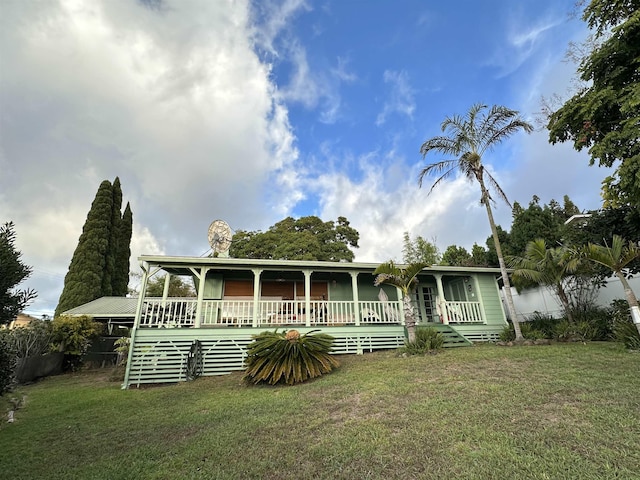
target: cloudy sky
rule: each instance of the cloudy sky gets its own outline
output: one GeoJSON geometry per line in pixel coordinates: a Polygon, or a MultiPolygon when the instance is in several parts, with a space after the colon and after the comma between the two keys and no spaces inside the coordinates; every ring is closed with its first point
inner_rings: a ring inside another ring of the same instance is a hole
{"type": "MultiPolygon", "coordinates": [[[[225,219],[233,229],[263,230],[287,216],[317,215],[326,221],[345,215],[362,235],[356,261],[400,260],[403,231],[435,240],[442,251],[451,243],[469,248],[476,242],[483,245],[490,232],[476,185],[455,178],[428,194],[429,187],[418,189],[417,176],[425,162],[441,160],[436,154],[423,159],[418,152],[423,141],[440,133],[440,123],[447,115],[464,114],[473,103],[500,104],[518,110],[533,123],[542,95],[567,93],[575,67],[562,61],[568,42],[585,38],[585,25],[572,16],[574,0],[397,1],[333,0],[222,1],[196,0],[0,0],[0,222],[15,221],[18,247],[34,274],[20,286],[35,288],[40,295],[27,311],[36,315],[53,312],[88,210],[101,181],[119,176],[124,194],[134,213],[133,258],[141,254],[202,255],[208,251],[207,228],[214,219],[225,219]]],[[[599,185],[608,172],[588,165],[587,155],[574,152],[569,145],[548,145],[546,132],[516,135],[484,159],[511,200],[526,205],[535,193],[544,203],[568,195],[583,210],[600,206],[599,185]]],[[[496,205],[497,221],[509,229],[510,209],[504,204],[496,205]]]]}

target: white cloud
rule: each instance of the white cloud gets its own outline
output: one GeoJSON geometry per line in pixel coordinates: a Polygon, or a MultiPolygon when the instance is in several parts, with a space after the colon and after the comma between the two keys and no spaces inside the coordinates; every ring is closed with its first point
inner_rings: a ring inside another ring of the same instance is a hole
{"type": "MultiPolygon", "coordinates": [[[[125,202],[130,200],[134,216],[133,250],[139,253],[169,252],[174,255],[199,255],[207,248],[206,229],[214,218],[224,218],[235,228],[263,228],[280,219],[302,195],[295,172],[298,155],[286,107],[277,99],[270,77],[270,67],[261,62],[253,49],[248,2],[165,2],[163,9],[150,9],[133,2],[62,1],[39,4],[13,2],[3,5],[1,54],[3,61],[0,95],[3,110],[1,150],[0,211],[19,226],[18,240],[26,263],[64,276],[99,182],[120,176],[125,202]]],[[[61,279],[54,283],[34,277],[28,281],[53,310],[62,287],[61,279]]],[[[284,2],[283,10],[292,11],[302,2],[284,2]]],[[[278,28],[274,19],[271,32],[278,28]]]]}
{"type": "Polygon", "coordinates": [[[391,90],[388,98],[385,102],[382,110],[378,115],[376,119],[376,125],[381,127],[386,121],[388,116],[393,113],[397,113],[405,115],[411,118],[415,109],[414,89],[411,87],[408,76],[407,71],[397,71],[385,70],[383,77],[384,82],[391,85],[391,90]]]}

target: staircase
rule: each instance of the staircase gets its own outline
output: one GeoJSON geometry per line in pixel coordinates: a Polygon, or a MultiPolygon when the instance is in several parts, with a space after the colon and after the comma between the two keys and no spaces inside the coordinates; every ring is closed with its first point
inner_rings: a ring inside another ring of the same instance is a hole
{"type": "Polygon", "coordinates": [[[423,326],[431,327],[443,335],[445,339],[444,342],[443,347],[446,348],[454,347],[471,346],[474,344],[466,338],[452,327],[452,326],[444,324],[438,323],[430,323],[423,326]]]}

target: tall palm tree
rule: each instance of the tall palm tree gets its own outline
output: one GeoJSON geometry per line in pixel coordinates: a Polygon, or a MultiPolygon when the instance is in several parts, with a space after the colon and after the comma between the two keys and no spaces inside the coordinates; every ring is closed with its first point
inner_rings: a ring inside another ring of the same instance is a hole
{"type": "Polygon", "coordinates": [[[544,239],[537,239],[527,244],[524,256],[506,256],[510,267],[514,268],[513,276],[528,279],[540,285],[550,288],[559,299],[570,322],[574,321],[568,296],[565,290],[566,279],[574,274],[580,266],[579,258],[570,250],[564,247],[548,248],[544,239]]]}
{"type": "Polygon", "coordinates": [[[533,131],[533,126],[519,117],[519,113],[503,106],[493,106],[486,112],[488,106],[475,103],[464,117],[458,115],[445,118],[440,128],[446,135],[433,137],[422,144],[420,151],[424,158],[431,150],[456,157],[430,164],[423,168],[419,176],[419,183],[421,187],[425,177],[433,174],[440,175],[432,185],[429,194],[440,182],[460,172],[468,179],[479,183],[481,191],[481,203],[486,209],[499,262],[509,314],[514,326],[517,341],[523,340],[511,294],[510,283],[491,207],[492,198],[487,187],[492,187],[498,197],[510,205],[506,195],[497,182],[482,164],[482,158],[485,153],[519,130],[529,133],[533,131]]]}
{"type": "Polygon", "coordinates": [[[403,268],[397,267],[392,260],[378,266],[374,272],[375,278],[374,285],[378,286],[384,283],[392,285],[400,289],[403,297],[403,309],[405,320],[405,326],[407,330],[408,340],[411,343],[415,342],[416,313],[411,298],[418,283],[417,275],[429,264],[421,262],[412,263],[403,268]]]}
{"type": "Polygon", "coordinates": [[[640,247],[632,242],[625,242],[619,235],[614,235],[610,248],[605,242],[605,246],[597,245],[590,243],[585,247],[584,252],[586,258],[591,261],[609,268],[619,279],[623,287],[628,304],[630,308],[633,320],[640,334],[640,309],[638,305],[638,300],[625,277],[624,272],[629,264],[640,257],[640,247]]]}

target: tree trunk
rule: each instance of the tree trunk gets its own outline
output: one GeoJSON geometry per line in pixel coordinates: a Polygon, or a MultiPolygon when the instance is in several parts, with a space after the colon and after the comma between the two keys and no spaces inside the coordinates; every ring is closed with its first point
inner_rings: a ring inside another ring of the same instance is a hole
{"type": "Polygon", "coordinates": [[[523,339],[513,300],[511,293],[511,287],[505,262],[503,256],[495,222],[490,205],[490,197],[481,176],[478,179],[480,184],[482,193],[482,201],[486,208],[497,254],[501,273],[503,281],[505,294],[509,316],[513,324],[515,333],[515,341],[522,341],[523,339]]]}
{"type": "Polygon", "coordinates": [[[621,272],[616,272],[616,274],[620,280],[624,290],[627,301],[629,305],[633,321],[639,333],[640,333],[640,310],[637,299],[627,280],[621,272]]]}
{"type": "Polygon", "coordinates": [[[561,284],[557,284],[555,288],[558,297],[563,306],[568,319],[570,323],[574,324],[574,319],[570,307],[569,301],[565,291],[561,284]]]}
{"type": "Polygon", "coordinates": [[[408,294],[403,296],[403,305],[405,316],[405,326],[407,330],[408,340],[409,343],[414,343],[416,339],[415,326],[415,318],[413,306],[411,302],[411,298],[408,294]]]}

